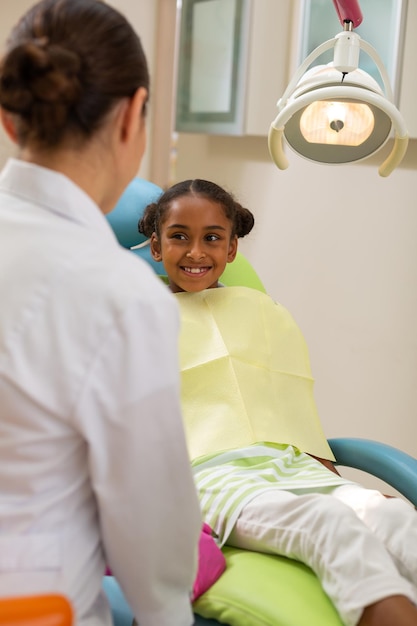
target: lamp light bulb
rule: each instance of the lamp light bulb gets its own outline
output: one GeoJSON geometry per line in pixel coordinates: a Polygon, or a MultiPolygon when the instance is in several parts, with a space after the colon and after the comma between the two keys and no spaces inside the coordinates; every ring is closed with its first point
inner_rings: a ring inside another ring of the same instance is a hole
{"type": "Polygon", "coordinates": [[[334,131],[338,133],[343,129],[345,125],[346,115],[346,105],[339,102],[328,102],[328,105],[326,109],[326,113],[328,120],[329,127],[334,131]]]}
{"type": "Polygon", "coordinates": [[[300,119],[300,131],[307,142],[317,144],[358,146],[365,142],[373,132],[375,122],[374,115],[370,107],[365,103],[346,101],[326,101],[316,101],[307,106],[302,113],[300,119]]]}

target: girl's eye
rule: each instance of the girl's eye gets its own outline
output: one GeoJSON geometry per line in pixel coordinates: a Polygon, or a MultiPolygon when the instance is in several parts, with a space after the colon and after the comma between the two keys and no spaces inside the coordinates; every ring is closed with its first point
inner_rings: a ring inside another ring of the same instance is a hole
{"type": "Polygon", "coordinates": [[[220,239],[220,237],[218,235],[214,234],[210,234],[206,236],[206,240],[209,241],[216,241],[220,239]]]}
{"type": "Polygon", "coordinates": [[[184,240],[186,239],[186,236],[184,234],[180,233],[175,233],[171,235],[172,240],[173,239],[184,240]]]}

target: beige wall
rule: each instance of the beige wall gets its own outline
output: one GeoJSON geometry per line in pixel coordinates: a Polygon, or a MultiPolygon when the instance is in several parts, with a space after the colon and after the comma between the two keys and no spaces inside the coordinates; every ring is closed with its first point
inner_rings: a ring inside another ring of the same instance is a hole
{"type": "MultiPolygon", "coordinates": [[[[108,4],[112,5],[124,14],[129,20],[140,37],[148,61],[151,78],[151,104],[153,96],[153,80],[155,72],[155,48],[157,4],[154,0],[107,0],[108,4]]],[[[147,148],[139,171],[139,175],[144,178],[149,178],[150,174],[150,164],[152,157],[152,136],[153,108],[152,105],[149,109],[147,124],[148,132],[148,137],[147,148]]]]}

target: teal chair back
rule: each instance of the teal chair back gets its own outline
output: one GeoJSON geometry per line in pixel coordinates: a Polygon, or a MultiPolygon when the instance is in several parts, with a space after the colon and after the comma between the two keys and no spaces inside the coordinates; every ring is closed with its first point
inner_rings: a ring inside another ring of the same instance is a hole
{"type": "Polygon", "coordinates": [[[147,238],[138,231],[138,222],[141,217],[146,206],[151,203],[157,201],[163,191],[160,187],[150,182],[140,178],[134,178],[125,190],[114,209],[106,216],[108,221],[114,232],[121,246],[127,249],[131,249],[133,253],[142,258],[150,264],[157,274],[163,275],[165,271],[162,263],[158,263],[154,261],[151,255],[150,248],[147,238]]]}

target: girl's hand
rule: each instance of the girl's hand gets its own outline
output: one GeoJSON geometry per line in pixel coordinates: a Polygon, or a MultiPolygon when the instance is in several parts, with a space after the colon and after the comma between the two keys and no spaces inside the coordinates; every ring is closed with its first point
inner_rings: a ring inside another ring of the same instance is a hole
{"type": "Polygon", "coordinates": [[[318,457],[314,456],[315,455],[310,454],[310,456],[318,461],[322,464],[328,469],[334,473],[340,476],[340,474],[336,468],[332,461],[318,457]]]}

